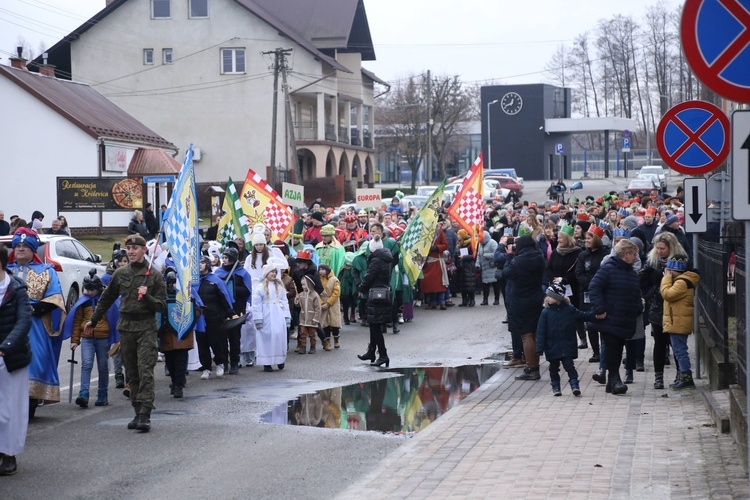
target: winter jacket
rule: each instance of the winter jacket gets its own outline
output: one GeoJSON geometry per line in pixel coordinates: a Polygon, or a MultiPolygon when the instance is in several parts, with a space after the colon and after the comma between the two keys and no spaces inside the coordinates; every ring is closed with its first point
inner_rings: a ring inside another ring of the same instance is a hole
{"type": "Polygon", "coordinates": [[[478,246],[477,253],[478,253],[477,260],[481,267],[481,279],[482,283],[495,283],[497,280],[495,275],[496,267],[494,259],[494,254],[498,244],[490,236],[489,232],[484,231],[484,239],[481,245],[478,246]]]}
{"type": "Polygon", "coordinates": [[[143,237],[144,239],[149,240],[149,231],[147,226],[145,220],[138,221],[135,215],[131,220],[128,226],[128,234],[137,234],[143,237]]]}
{"type": "Polygon", "coordinates": [[[322,309],[321,318],[321,327],[332,327],[341,328],[341,321],[340,283],[331,270],[328,275],[321,278],[321,282],[324,290],[320,296],[321,300],[321,309],[323,304],[329,305],[326,309],[322,309]]]}
{"type": "Polygon", "coordinates": [[[16,277],[11,275],[9,284],[5,294],[0,303],[0,349],[3,353],[3,357],[7,370],[11,372],[28,366],[33,358],[29,338],[29,333],[31,326],[32,318],[26,284],[16,277]]]}
{"type": "Polygon", "coordinates": [[[588,293],[591,280],[599,269],[606,252],[603,247],[593,249],[585,249],[579,256],[576,265],[575,273],[579,289],[579,308],[583,310],[588,310],[591,308],[590,299],[587,303],[585,300],[586,293],[588,293]]]}
{"type": "Polygon", "coordinates": [[[560,252],[561,248],[558,246],[551,256],[547,263],[545,284],[551,284],[553,279],[558,277],[562,278],[562,284],[571,286],[572,295],[570,298],[572,304],[576,305],[580,303],[579,296],[579,284],[576,275],[576,267],[579,256],[581,253],[581,248],[576,248],[564,255],[560,252]]]}
{"type": "Polygon", "coordinates": [[[457,251],[456,258],[457,276],[459,291],[463,294],[474,294],[476,291],[476,274],[475,261],[471,254],[461,256],[457,251]]]}
{"type": "Polygon", "coordinates": [[[645,261],[640,274],[640,284],[642,295],[648,307],[646,318],[650,324],[658,326],[663,326],[663,300],[660,289],[663,276],[664,266],[658,263],[655,269],[648,261],[645,261]]]}
{"type": "MultiPolygon", "coordinates": [[[[367,271],[363,277],[359,289],[367,298],[371,287],[389,286],[391,269],[391,265],[394,260],[389,250],[384,248],[371,253],[368,259],[368,264],[367,271]]],[[[391,304],[374,304],[368,298],[367,303],[367,319],[372,324],[382,324],[391,321],[391,304]]]]}
{"type": "Polygon", "coordinates": [[[635,333],[637,318],[643,310],[638,274],[633,270],[633,266],[625,262],[617,256],[613,256],[605,261],[591,281],[589,287],[589,294],[593,309],[597,315],[607,312],[606,318],[602,320],[597,320],[593,323],[599,331],[608,333],[621,338],[628,339],[632,338],[635,333]]]}
{"type": "Polygon", "coordinates": [[[675,277],[663,276],[660,289],[664,302],[663,331],[670,334],[690,334],[693,330],[694,299],[695,291],[700,281],[699,275],[693,271],[687,271],[675,277]]]}
{"type": "Polygon", "coordinates": [[[295,304],[300,308],[299,322],[300,326],[311,327],[317,328],[320,324],[321,308],[321,301],[319,295],[314,291],[304,291],[299,293],[295,300],[295,304]]]}
{"type": "Polygon", "coordinates": [[[631,237],[636,237],[641,239],[644,243],[644,251],[647,252],[652,248],[652,242],[656,232],[658,225],[656,222],[652,222],[651,226],[644,223],[638,226],[631,232],[631,237]]]}
{"type": "Polygon", "coordinates": [[[583,312],[568,304],[559,303],[545,306],[542,311],[536,333],[536,350],[539,355],[543,353],[547,360],[559,360],[564,358],[577,359],[578,353],[578,341],[576,326],[576,321],[590,321],[594,319],[594,313],[590,311],[583,312]]]}
{"type": "Polygon", "coordinates": [[[503,277],[507,280],[506,289],[506,295],[508,302],[509,332],[521,334],[536,332],[539,318],[543,306],[544,294],[542,290],[542,281],[545,270],[545,260],[537,248],[533,239],[529,235],[520,237],[516,241],[517,254],[508,256],[502,272],[503,277]]]}

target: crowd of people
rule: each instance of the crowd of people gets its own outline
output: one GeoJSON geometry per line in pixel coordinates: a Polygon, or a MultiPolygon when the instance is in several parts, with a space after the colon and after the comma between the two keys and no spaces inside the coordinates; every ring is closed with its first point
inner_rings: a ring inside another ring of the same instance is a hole
{"type": "Polygon", "coordinates": [[[136,413],[128,428],[148,433],[154,401],[154,366],[163,356],[173,397],[182,399],[188,371],[197,370],[202,381],[237,374],[241,367],[262,366],[266,373],[285,369],[290,340],[297,340],[293,352],[300,355],[340,349],[344,325],[369,326],[369,342],[360,359],[375,366],[390,365],[384,334],[399,333],[402,324],[413,320],[415,308],[446,311],[452,306],[475,307],[477,295],[481,294],[480,306],[505,304],[506,317],[498,313],[498,325],[507,324],[513,347],[504,368],[523,368],[516,380],[540,380],[540,355],[548,361],[553,395],[561,395],[560,364],[567,371],[573,395],[581,394],[575,363],[580,351],[592,348],[588,362],[600,364],[594,378],[614,394],[623,394],[644,366],[646,326],[651,325],[656,389],[663,389],[669,350],[673,350],[677,369],[673,390],[694,388],[686,339],[692,331],[692,300],[700,275],[692,268],[690,243],[680,226],[683,214],[681,195],[664,198],[657,191],[641,198],[628,198],[613,192],[597,197],[542,202],[488,202],[476,249],[468,232],[441,207],[434,238],[416,284],[407,279],[399,241],[415,211],[402,208],[399,197],[377,210],[329,208],[319,199],[301,213],[287,241],[272,240],[271,230],[260,223],[251,229],[248,248],[243,237],[222,245],[208,237],[201,243],[200,282],[191,292],[197,318],[190,334],[179,336],[167,313],[175,302],[176,278],[170,254],[154,239],[159,229],[143,214],[135,213],[124,249],[115,248],[105,276],[90,275],[84,282],[84,297],[66,314],[54,269],[38,261],[34,247],[40,243],[32,225],[44,216],[35,212],[31,228],[17,223],[10,255],[1,247],[0,303],[0,381],[13,388],[14,399],[4,402],[12,418],[0,423],[0,475],[16,471],[15,455],[22,450],[27,423],[38,405],[60,401],[57,367],[62,341],[71,338],[70,349],[82,351],[82,375],[76,405],[88,408],[91,372],[96,358],[99,378],[95,406],[108,405],[109,357],[113,358],[116,387],[123,388],[136,413]],[[625,349],[625,380],[619,375],[625,349]]]}

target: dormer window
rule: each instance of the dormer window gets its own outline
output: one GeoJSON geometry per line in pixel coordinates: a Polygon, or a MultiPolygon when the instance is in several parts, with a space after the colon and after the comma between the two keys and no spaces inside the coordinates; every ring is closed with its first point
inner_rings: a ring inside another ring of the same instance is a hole
{"type": "Polygon", "coordinates": [[[152,12],[152,19],[168,19],[171,17],[170,0],[151,0],[152,12]]]}

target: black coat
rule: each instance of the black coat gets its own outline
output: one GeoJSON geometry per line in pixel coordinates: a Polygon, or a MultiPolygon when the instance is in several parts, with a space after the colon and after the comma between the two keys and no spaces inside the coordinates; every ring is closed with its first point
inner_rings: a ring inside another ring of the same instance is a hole
{"type": "Polygon", "coordinates": [[[553,279],[557,277],[562,278],[562,285],[570,285],[572,293],[570,300],[574,306],[580,304],[579,295],[580,286],[576,277],[576,267],[579,256],[581,253],[581,249],[576,247],[573,251],[565,255],[558,252],[559,246],[552,254],[547,264],[546,272],[547,284],[552,283],[553,279]]]}
{"type": "Polygon", "coordinates": [[[10,225],[7,221],[3,220],[1,221],[0,222],[0,236],[10,235],[10,225]]]}
{"type": "Polygon", "coordinates": [[[7,370],[11,372],[26,367],[31,363],[32,355],[28,334],[31,327],[32,317],[27,291],[27,286],[15,276],[11,276],[10,282],[5,295],[0,303],[0,349],[3,353],[7,370]]]}
{"type": "Polygon", "coordinates": [[[131,220],[128,226],[128,234],[137,234],[143,237],[144,239],[149,240],[149,233],[148,229],[146,225],[145,219],[139,222],[135,216],[131,220]]]}
{"type": "Polygon", "coordinates": [[[591,308],[591,304],[585,302],[585,295],[589,290],[589,286],[592,279],[601,266],[602,261],[606,254],[603,246],[596,249],[586,249],[579,255],[575,271],[579,287],[579,308],[583,310],[587,310],[591,308]]]}
{"type": "MultiPolygon", "coordinates": [[[[390,281],[391,265],[394,259],[389,249],[383,248],[370,253],[368,260],[367,272],[365,274],[359,287],[360,290],[367,298],[370,288],[377,286],[390,286],[390,281]]],[[[368,298],[367,305],[367,319],[370,324],[383,324],[391,321],[391,304],[373,304],[368,298]]]]}
{"type": "Polygon", "coordinates": [[[590,321],[594,319],[594,313],[590,311],[584,312],[578,310],[571,305],[558,303],[544,308],[540,316],[538,327],[536,333],[536,354],[544,354],[548,361],[566,358],[577,359],[578,355],[578,340],[576,328],[576,323],[580,321],[590,321]]]}
{"type": "Polygon", "coordinates": [[[309,276],[313,281],[315,292],[319,294],[323,293],[323,288],[322,283],[318,274],[317,268],[311,261],[307,268],[303,269],[298,266],[292,269],[291,276],[299,293],[303,293],[302,284],[302,280],[305,276],[309,276]]]}
{"type": "Polygon", "coordinates": [[[602,320],[597,320],[593,322],[599,331],[609,333],[620,338],[629,339],[635,334],[637,318],[643,311],[639,278],[632,266],[616,256],[612,256],[602,264],[599,270],[591,281],[589,291],[591,302],[596,315],[606,312],[607,316],[602,320]]]}
{"type": "Polygon", "coordinates": [[[458,252],[455,257],[456,261],[459,287],[459,291],[463,294],[473,294],[476,292],[477,272],[475,265],[475,260],[470,254],[462,257],[458,252]]]}
{"type": "Polygon", "coordinates": [[[663,300],[660,289],[661,282],[663,277],[664,269],[662,265],[657,263],[656,268],[652,267],[647,261],[645,261],[640,274],[640,285],[643,297],[648,306],[647,316],[646,318],[651,325],[661,326],[663,322],[663,300]]]}
{"type": "Polygon", "coordinates": [[[529,235],[530,245],[519,249],[517,255],[508,258],[503,268],[503,277],[507,280],[506,289],[506,295],[508,302],[509,331],[519,334],[536,332],[539,318],[543,306],[544,296],[542,289],[542,283],[545,270],[545,260],[541,253],[536,247],[533,240],[529,235]]]}
{"type": "Polygon", "coordinates": [[[144,217],[144,221],[146,225],[148,231],[151,238],[155,238],[159,231],[159,225],[155,215],[154,215],[153,211],[149,210],[145,210],[143,213],[144,217]]]}

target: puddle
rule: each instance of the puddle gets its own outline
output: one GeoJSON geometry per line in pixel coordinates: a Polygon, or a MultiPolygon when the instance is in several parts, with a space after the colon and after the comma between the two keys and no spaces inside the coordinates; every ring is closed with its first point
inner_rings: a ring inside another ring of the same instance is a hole
{"type": "Polygon", "coordinates": [[[478,388],[500,369],[500,363],[485,363],[455,367],[431,366],[391,369],[385,371],[400,375],[378,380],[320,390],[309,394],[303,394],[278,406],[261,417],[261,422],[283,425],[309,426],[323,428],[360,430],[411,435],[425,428],[478,388]]]}

